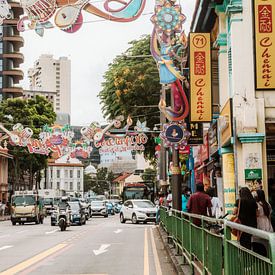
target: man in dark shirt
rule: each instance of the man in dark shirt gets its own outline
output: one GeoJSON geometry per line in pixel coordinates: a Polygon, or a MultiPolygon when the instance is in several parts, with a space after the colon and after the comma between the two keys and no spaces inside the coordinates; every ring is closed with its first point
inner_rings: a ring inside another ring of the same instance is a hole
{"type": "MultiPolygon", "coordinates": [[[[189,213],[207,216],[207,209],[209,214],[211,217],[212,215],[211,208],[212,206],[210,197],[204,192],[204,188],[203,184],[199,183],[196,187],[197,190],[195,194],[191,195],[191,196],[188,202],[187,207],[189,213]]],[[[199,219],[193,219],[194,224],[200,226],[201,222],[199,219]]]]}

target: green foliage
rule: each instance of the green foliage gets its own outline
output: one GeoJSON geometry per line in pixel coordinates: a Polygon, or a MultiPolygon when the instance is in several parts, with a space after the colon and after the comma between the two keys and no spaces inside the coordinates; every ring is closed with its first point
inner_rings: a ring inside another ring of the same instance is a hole
{"type": "MultiPolygon", "coordinates": [[[[123,54],[116,57],[109,67],[104,76],[103,88],[99,95],[102,106],[102,110],[105,118],[112,119],[119,115],[124,115],[124,117],[131,116],[135,124],[138,118],[142,122],[146,120],[147,121],[147,125],[151,130],[159,121],[159,115],[160,115],[158,107],[145,108],[140,108],[135,106],[141,106],[158,105],[161,86],[160,87],[158,70],[155,62],[152,57],[141,57],[150,55],[150,36],[146,35],[139,39],[130,42],[131,47],[123,54]]],[[[146,147],[145,156],[152,159],[154,156],[154,143],[151,138],[146,147]]]]}
{"type": "Polygon", "coordinates": [[[153,187],[157,180],[157,173],[156,169],[148,168],[147,168],[141,176],[144,182],[152,183],[153,184],[149,186],[152,187],[153,187]]]}
{"type": "MultiPolygon", "coordinates": [[[[36,98],[27,100],[20,98],[8,99],[0,103],[0,120],[7,129],[12,130],[12,126],[17,123],[21,123],[25,127],[30,127],[33,131],[33,138],[38,138],[44,124],[52,125],[56,119],[56,115],[54,111],[51,103],[47,101],[44,97],[36,96],[36,98]]],[[[14,189],[17,189],[19,183],[24,183],[27,175],[30,180],[28,183],[31,189],[34,183],[38,188],[38,184],[40,181],[40,171],[47,166],[47,156],[35,154],[29,154],[28,149],[9,145],[9,153],[13,156],[13,160],[10,160],[9,167],[9,177],[14,189]]]]}

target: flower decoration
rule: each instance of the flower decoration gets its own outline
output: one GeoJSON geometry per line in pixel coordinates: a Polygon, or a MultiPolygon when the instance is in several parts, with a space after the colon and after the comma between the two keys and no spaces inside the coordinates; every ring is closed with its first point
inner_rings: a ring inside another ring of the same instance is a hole
{"type": "Polygon", "coordinates": [[[167,35],[169,35],[174,32],[181,32],[182,28],[182,25],[186,18],[181,12],[181,8],[180,5],[176,5],[175,6],[174,1],[165,0],[167,1],[161,1],[159,5],[156,5],[155,9],[155,13],[152,17],[151,20],[156,27],[159,32],[163,32],[167,35]]]}

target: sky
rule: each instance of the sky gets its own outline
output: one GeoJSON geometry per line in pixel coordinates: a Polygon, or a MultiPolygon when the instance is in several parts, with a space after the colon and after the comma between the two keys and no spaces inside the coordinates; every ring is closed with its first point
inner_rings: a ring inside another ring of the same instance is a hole
{"type": "MultiPolygon", "coordinates": [[[[104,122],[99,99],[97,95],[100,92],[104,74],[112,60],[129,48],[128,42],[139,38],[144,34],[151,34],[153,26],[150,20],[154,10],[155,1],[148,0],[143,15],[134,22],[126,23],[120,23],[103,20],[99,22],[92,22],[101,18],[83,11],[84,23],[80,30],[73,34],[66,33],[57,28],[45,30],[45,33],[43,37],[38,36],[34,31],[29,30],[24,32],[25,45],[21,50],[25,57],[24,63],[21,67],[25,74],[24,79],[21,83],[24,89],[29,89],[29,84],[27,77],[27,70],[32,67],[36,59],[42,54],[53,54],[54,58],[58,58],[61,56],[67,56],[71,61],[71,125],[86,126],[95,121],[100,123],[104,122]]],[[[182,12],[187,18],[182,28],[188,33],[196,0],[179,0],[182,7],[182,12]]],[[[100,2],[97,7],[102,7],[100,2]]],[[[91,0],[90,3],[95,2],[91,0]]]]}

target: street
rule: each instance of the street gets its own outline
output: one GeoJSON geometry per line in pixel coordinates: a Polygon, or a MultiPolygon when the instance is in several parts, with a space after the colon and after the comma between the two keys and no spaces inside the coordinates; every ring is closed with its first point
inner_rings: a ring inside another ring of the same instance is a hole
{"type": "Polygon", "coordinates": [[[86,225],[80,226],[71,226],[65,232],[61,232],[59,228],[50,226],[50,219],[49,217],[44,220],[44,224],[29,224],[12,226],[10,221],[6,221],[0,222],[0,274],[113,274],[128,274],[146,275],[161,274],[175,274],[173,268],[167,260],[164,250],[160,248],[160,242],[157,237],[158,232],[154,224],[143,225],[143,224],[134,225],[129,222],[125,224],[120,224],[118,215],[106,218],[96,217],[88,220],[86,225]]]}

